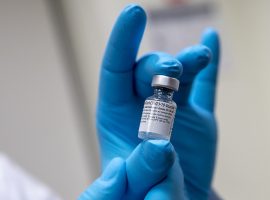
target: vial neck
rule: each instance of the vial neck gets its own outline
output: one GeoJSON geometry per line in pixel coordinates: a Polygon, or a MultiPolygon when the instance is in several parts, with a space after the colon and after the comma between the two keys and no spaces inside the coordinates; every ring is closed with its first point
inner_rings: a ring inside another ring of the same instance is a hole
{"type": "Polygon", "coordinates": [[[174,91],[170,89],[159,87],[155,87],[154,90],[154,96],[157,98],[169,100],[172,100],[174,91]]]}

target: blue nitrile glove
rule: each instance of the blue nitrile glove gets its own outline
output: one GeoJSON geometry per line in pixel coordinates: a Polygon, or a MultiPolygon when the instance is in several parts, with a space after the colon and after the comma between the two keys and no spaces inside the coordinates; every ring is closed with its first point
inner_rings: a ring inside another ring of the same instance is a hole
{"type": "MultiPolygon", "coordinates": [[[[209,29],[203,34],[202,44],[188,48],[175,57],[159,52],[149,54],[144,56],[136,62],[136,56],[146,23],[146,15],[142,8],[137,5],[130,5],[123,10],[116,23],[111,34],[102,63],[100,78],[99,96],[97,110],[97,126],[100,145],[102,164],[104,169],[115,156],[126,159],[140,142],[137,136],[139,124],[145,98],[153,94],[153,90],[150,85],[152,78],[154,74],[161,74],[179,78],[183,67],[183,74],[180,79],[180,91],[176,93],[174,99],[178,105],[171,141],[181,161],[175,163],[168,175],[162,182],[154,186],[148,193],[135,190],[145,178],[138,175],[138,181],[131,181],[127,175],[127,191],[137,191],[140,195],[145,194],[147,200],[161,195],[165,199],[183,199],[183,183],[185,188],[186,198],[193,199],[206,199],[211,188],[211,182],[213,174],[215,160],[217,133],[215,118],[213,113],[214,109],[215,91],[219,51],[218,34],[213,30],[209,29]],[[211,53],[213,58],[209,64],[211,53]]],[[[126,173],[131,175],[133,172],[126,168],[126,173]]]]}
{"type": "MultiPolygon", "coordinates": [[[[161,200],[172,199],[172,193],[176,197],[173,193],[167,191],[169,185],[167,182],[173,183],[177,188],[175,191],[183,186],[183,178],[182,173],[170,173],[178,176],[177,182],[169,181],[168,182],[170,175],[167,176],[169,170],[172,171],[171,168],[174,162],[175,154],[173,147],[169,141],[161,140],[148,140],[140,143],[125,161],[121,158],[114,158],[106,167],[101,177],[100,177],[80,196],[79,200],[132,200],[144,199],[146,195],[148,200],[158,200],[157,195],[159,194],[158,190],[160,187],[166,189],[162,197],[167,197],[161,200]],[[133,186],[134,187],[129,187],[128,183],[133,186]],[[158,185],[152,189],[151,189],[154,185],[158,185]],[[159,186],[162,182],[163,185],[159,186]]],[[[178,193],[177,199],[183,199],[184,194],[179,192],[178,193]]],[[[178,163],[176,161],[173,169],[178,163]]]]}

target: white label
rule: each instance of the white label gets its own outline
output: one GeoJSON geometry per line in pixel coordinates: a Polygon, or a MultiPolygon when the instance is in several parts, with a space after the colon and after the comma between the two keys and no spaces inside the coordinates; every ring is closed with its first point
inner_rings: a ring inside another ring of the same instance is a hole
{"type": "Polygon", "coordinates": [[[164,102],[165,101],[150,100],[146,100],[144,106],[140,124],[139,131],[140,132],[150,132],[160,134],[166,136],[170,136],[173,124],[175,114],[176,110],[176,104],[164,102]]]}

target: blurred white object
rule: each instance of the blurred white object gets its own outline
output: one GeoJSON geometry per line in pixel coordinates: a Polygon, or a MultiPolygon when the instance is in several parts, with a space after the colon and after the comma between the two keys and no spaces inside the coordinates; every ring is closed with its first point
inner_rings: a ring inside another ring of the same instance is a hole
{"type": "Polygon", "coordinates": [[[48,187],[41,183],[25,172],[17,165],[11,161],[8,157],[0,153],[0,199],[3,200],[60,200],[60,198],[51,191],[48,187]]]}

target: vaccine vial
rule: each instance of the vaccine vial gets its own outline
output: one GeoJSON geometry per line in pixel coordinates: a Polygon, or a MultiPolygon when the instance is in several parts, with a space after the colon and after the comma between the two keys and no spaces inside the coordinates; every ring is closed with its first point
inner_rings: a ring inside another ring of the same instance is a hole
{"type": "Polygon", "coordinates": [[[151,139],[161,139],[170,140],[175,115],[177,106],[175,102],[172,100],[174,91],[178,91],[179,85],[179,80],[168,76],[160,75],[155,75],[152,80],[152,84],[151,84],[154,89],[154,95],[147,98],[145,101],[140,123],[138,137],[144,140],[151,139]]]}

